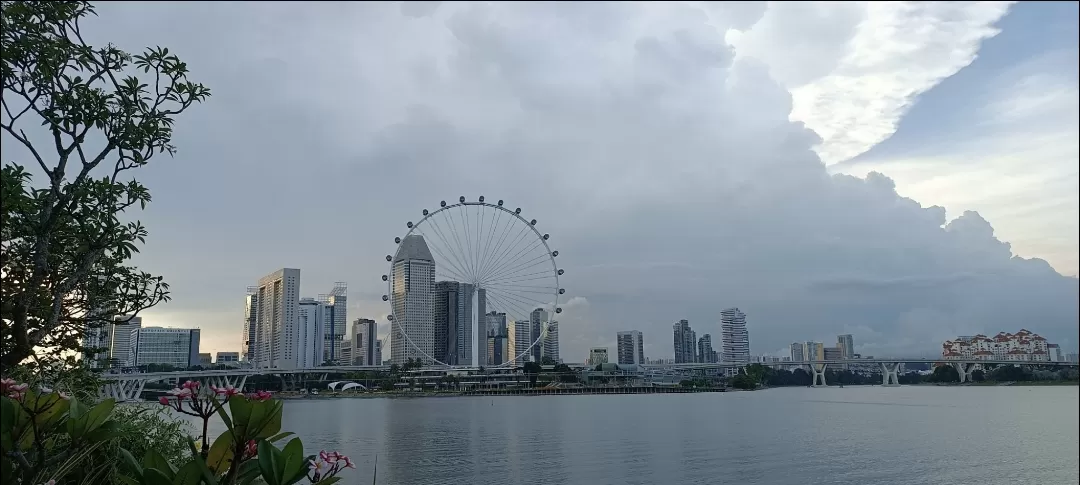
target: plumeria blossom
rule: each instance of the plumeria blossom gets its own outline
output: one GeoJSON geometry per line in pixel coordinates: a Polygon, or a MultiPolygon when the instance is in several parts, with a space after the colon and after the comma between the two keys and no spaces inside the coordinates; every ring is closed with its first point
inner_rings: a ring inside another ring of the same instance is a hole
{"type": "Polygon", "coordinates": [[[244,452],[242,456],[243,459],[247,459],[255,457],[257,454],[257,444],[255,440],[249,440],[245,446],[244,452]]]}
{"type": "Polygon", "coordinates": [[[13,379],[7,378],[0,381],[0,393],[12,399],[21,401],[22,400],[29,385],[25,383],[17,383],[13,379]]]}
{"type": "Polygon", "coordinates": [[[265,401],[270,399],[273,395],[268,391],[258,391],[255,393],[247,394],[246,397],[251,400],[261,401],[265,401]]]}
{"type": "Polygon", "coordinates": [[[320,481],[334,476],[344,469],[349,468],[356,468],[350,458],[335,451],[328,452],[324,450],[318,454],[318,458],[310,461],[309,466],[310,473],[309,478],[313,484],[320,481]]]}
{"type": "Polygon", "coordinates": [[[234,395],[240,394],[240,390],[231,385],[226,385],[228,386],[222,387],[209,386],[214,393],[227,399],[228,398],[234,395]]]}

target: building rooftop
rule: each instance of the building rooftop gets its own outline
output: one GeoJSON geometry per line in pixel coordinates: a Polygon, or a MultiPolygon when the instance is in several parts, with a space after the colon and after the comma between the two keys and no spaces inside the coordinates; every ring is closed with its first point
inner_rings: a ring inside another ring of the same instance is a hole
{"type": "Polygon", "coordinates": [[[422,235],[413,234],[408,236],[403,239],[394,258],[394,262],[409,260],[421,260],[434,262],[433,257],[422,235]]]}

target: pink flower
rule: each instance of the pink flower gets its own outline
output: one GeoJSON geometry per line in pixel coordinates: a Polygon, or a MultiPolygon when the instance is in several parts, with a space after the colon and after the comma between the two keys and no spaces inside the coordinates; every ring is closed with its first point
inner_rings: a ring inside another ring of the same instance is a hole
{"type": "Polygon", "coordinates": [[[244,458],[250,458],[256,456],[257,452],[257,445],[255,440],[249,440],[246,444],[245,449],[243,455],[244,458]]]}
{"type": "Polygon", "coordinates": [[[351,462],[351,459],[346,456],[341,457],[345,464],[346,469],[347,468],[351,468],[356,469],[355,465],[351,462]]]}
{"type": "Polygon", "coordinates": [[[313,460],[309,463],[309,467],[317,476],[321,472],[324,462],[321,460],[313,460]]]}
{"type": "Polygon", "coordinates": [[[169,399],[165,396],[161,396],[158,401],[161,405],[168,405],[170,404],[169,399]]]}
{"type": "Polygon", "coordinates": [[[182,386],[183,389],[189,390],[193,392],[199,389],[201,384],[196,381],[187,380],[182,386]]]}
{"type": "Polygon", "coordinates": [[[0,393],[6,393],[10,387],[16,385],[16,380],[9,378],[0,379],[0,393]]]}
{"type": "Polygon", "coordinates": [[[234,395],[240,394],[240,391],[234,387],[230,385],[223,387],[218,387],[210,386],[211,390],[216,394],[222,396],[226,398],[230,397],[234,395]]]}
{"type": "Polygon", "coordinates": [[[248,394],[247,397],[250,400],[265,401],[271,398],[271,393],[267,391],[258,391],[252,394],[248,394]]]}
{"type": "Polygon", "coordinates": [[[7,385],[5,390],[9,398],[16,400],[22,400],[29,386],[24,383],[22,384],[11,384],[7,385]]]}

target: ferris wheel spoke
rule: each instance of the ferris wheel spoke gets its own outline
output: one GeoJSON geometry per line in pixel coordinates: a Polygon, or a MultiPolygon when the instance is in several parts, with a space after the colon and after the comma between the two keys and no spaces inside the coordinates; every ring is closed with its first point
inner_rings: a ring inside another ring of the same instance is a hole
{"type": "Polygon", "coordinates": [[[506,284],[497,284],[493,286],[505,288],[511,288],[517,291],[525,291],[523,290],[535,291],[544,294],[552,294],[560,288],[554,286],[532,285],[506,284]]]}
{"type": "Polygon", "coordinates": [[[550,277],[551,271],[538,271],[536,272],[528,273],[512,275],[505,278],[495,278],[487,280],[485,283],[497,283],[501,280],[503,280],[512,278],[538,276],[549,275],[550,277]]]}
{"type": "Polygon", "coordinates": [[[460,211],[459,215],[462,227],[460,231],[455,230],[455,233],[460,232],[461,234],[460,239],[464,240],[465,242],[462,249],[463,252],[462,257],[469,264],[470,276],[475,272],[475,265],[471,259],[471,244],[467,210],[465,210],[465,206],[459,206],[460,211]]]}
{"type": "Polygon", "coordinates": [[[488,294],[488,299],[495,304],[493,308],[497,310],[502,310],[503,313],[514,316],[514,320],[523,320],[529,317],[531,313],[531,307],[526,306],[519,303],[514,303],[513,301],[501,296],[488,294]]]}
{"type": "MultiPolygon", "coordinates": [[[[452,269],[459,273],[464,273],[461,269],[454,264],[454,262],[443,253],[438,245],[429,245],[429,248],[435,252],[442,260],[446,262],[445,266],[450,268],[437,268],[448,271],[452,269]]],[[[427,235],[421,230],[417,231],[428,240],[427,235]]]]}
{"type": "Polygon", "coordinates": [[[469,213],[468,206],[461,206],[460,208],[465,224],[465,229],[463,232],[464,237],[465,235],[467,255],[470,259],[472,268],[472,276],[475,280],[476,275],[477,263],[475,256],[475,248],[472,240],[473,236],[475,221],[472,221],[469,213]]]}
{"type": "MultiPolygon", "coordinates": [[[[471,267],[467,259],[466,253],[463,248],[461,244],[460,238],[457,230],[450,230],[454,238],[461,255],[462,261],[466,264],[464,264],[471,274],[471,267]]],[[[447,210],[446,213],[452,224],[456,227],[457,223],[453,216],[452,211],[447,210]]],[[[451,229],[456,229],[452,227],[451,229]]]]}
{"type": "MultiPolygon", "coordinates": [[[[501,264],[505,257],[511,254],[518,245],[519,241],[528,233],[528,226],[523,226],[509,244],[505,245],[501,251],[496,254],[492,268],[496,267],[501,264]]],[[[487,272],[491,272],[490,268],[487,272]]]]}
{"type": "Polygon", "coordinates": [[[490,261],[491,252],[489,250],[495,234],[495,229],[501,221],[501,215],[504,210],[498,209],[492,210],[492,221],[489,225],[488,235],[485,241],[483,251],[484,258],[481,262],[479,272],[481,275],[485,272],[490,261]]]}
{"type": "MultiPolygon", "coordinates": [[[[492,257],[493,262],[497,260],[497,256],[501,251],[503,242],[505,241],[507,236],[512,230],[514,226],[512,222],[514,219],[508,216],[507,226],[503,231],[493,250],[489,253],[492,257]]],[[[521,226],[519,233],[524,232],[526,228],[521,226]]]]}
{"type": "Polygon", "coordinates": [[[484,222],[485,218],[482,212],[483,205],[478,205],[476,208],[478,222],[475,243],[475,252],[477,264],[477,274],[478,276],[481,265],[481,260],[482,252],[481,239],[483,232],[484,222]]]}
{"type": "Polygon", "coordinates": [[[514,279],[526,277],[526,274],[522,273],[522,271],[528,271],[533,267],[548,263],[548,259],[533,258],[535,260],[530,266],[522,266],[519,270],[512,272],[502,272],[492,277],[485,280],[487,282],[495,282],[510,279],[514,279]]]}
{"type": "Polygon", "coordinates": [[[523,276],[521,272],[529,270],[543,264],[550,262],[550,257],[546,254],[539,254],[528,260],[518,262],[513,266],[500,270],[498,273],[490,275],[487,279],[487,281],[512,277],[523,276]]]}
{"type": "Polygon", "coordinates": [[[525,278],[509,280],[501,281],[490,281],[486,283],[488,284],[505,285],[511,283],[517,283],[531,281],[537,281],[546,280],[550,281],[552,279],[549,277],[534,277],[530,278],[525,278]]]}
{"type": "Polygon", "coordinates": [[[520,258],[528,255],[544,241],[538,240],[531,245],[518,250],[514,255],[507,259],[497,267],[489,271],[489,275],[483,275],[489,277],[490,273],[499,272],[509,267],[512,267],[516,264],[520,263],[520,258]]]}
{"type": "Polygon", "coordinates": [[[486,287],[486,289],[489,294],[493,293],[502,298],[506,298],[528,306],[538,305],[542,307],[549,306],[551,302],[546,302],[522,295],[521,294],[511,293],[491,287],[486,287]]]}
{"type": "MultiPolygon", "coordinates": [[[[469,273],[463,269],[466,267],[462,261],[453,250],[446,237],[443,236],[440,226],[437,220],[431,219],[433,225],[432,227],[442,243],[445,249],[450,253],[457,265],[458,269],[463,275],[469,273]]],[[[449,258],[445,258],[448,265],[453,265],[449,258]]]]}

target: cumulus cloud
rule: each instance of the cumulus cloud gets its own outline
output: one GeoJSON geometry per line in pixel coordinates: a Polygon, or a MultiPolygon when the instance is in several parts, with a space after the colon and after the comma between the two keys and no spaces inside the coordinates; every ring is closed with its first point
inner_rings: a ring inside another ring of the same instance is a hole
{"type": "MultiPolygon", "coordinates": [[[[999,13],[913,6],[890,14],[873,7],[825,15],[820,22],[845,22],[820,46],[804,47],[838,67],[815,73],[768,54],[793,42],[789,39],[756,39],[761,52],[742,51],[726,42],[732,28],[755,40],[756,24],[779,30],[797,17],[750,2],[728,8],[650,4],[444,4],[415,16],[394,4],[316,4],[249,7],[210,3],[198,14],[175,4],[119,4],[102,6],[96,36],[130,49],[161,43],[180,55],[216,92],[212,102],[182,119],[177,128],[181,155],[146,170],[156,200],[145,218],[153,232],[142,263],[169,276],[176,294],[167,311],[235,308],[235,318],[211,322],[240,332],[242,288],[278,266],[301,267],[304,293],[322,293],[333,281],[347,279],[355,295],[379,295],[392,240],[421,209],[461,194],[504,198],[539,220],[560,255],[568,299],[560,327],[564,359],[584,360],[588,347],[612,342],[616,330],[642,329],[651,358],[670,355],[671,322],[686,317],[699,333],[719,334],[719,310],[734,305],[746,312],[755,352],[777,349],[792,341],[833,340],[838,333],[854,333],[857,343],[880,354],[932,354],[944,336],[1029,327],[1069,346],[1077,341],[1077,281],[1013,255],[976,213],[948,222],[945,211],[899,195],[891,179],[878,173],[865,178],[827,173],[813,147],[832,158],[851,156],[879,140],[914,95],[968,63],[999,13]],[[785,85],[819,76],[812,100],[834,99],[827,118],[800,107],[806,93],[785,85]],[[906,47],[869,34],[887,27],[912,38],[906,47]],[[910,53],[888,62],[866,50],[876,41],[892,54],[910,53]],[[872,72],[879,82],[846,83],[860,72],[872,72]],[[933,32],[913,34],[906,25],[934,25],[933,32]],[[851,113],[872,104],[870,115],[851,113]]],[[[385,303],[353,297],[360,317],[386,313],[385,303]]]]}

